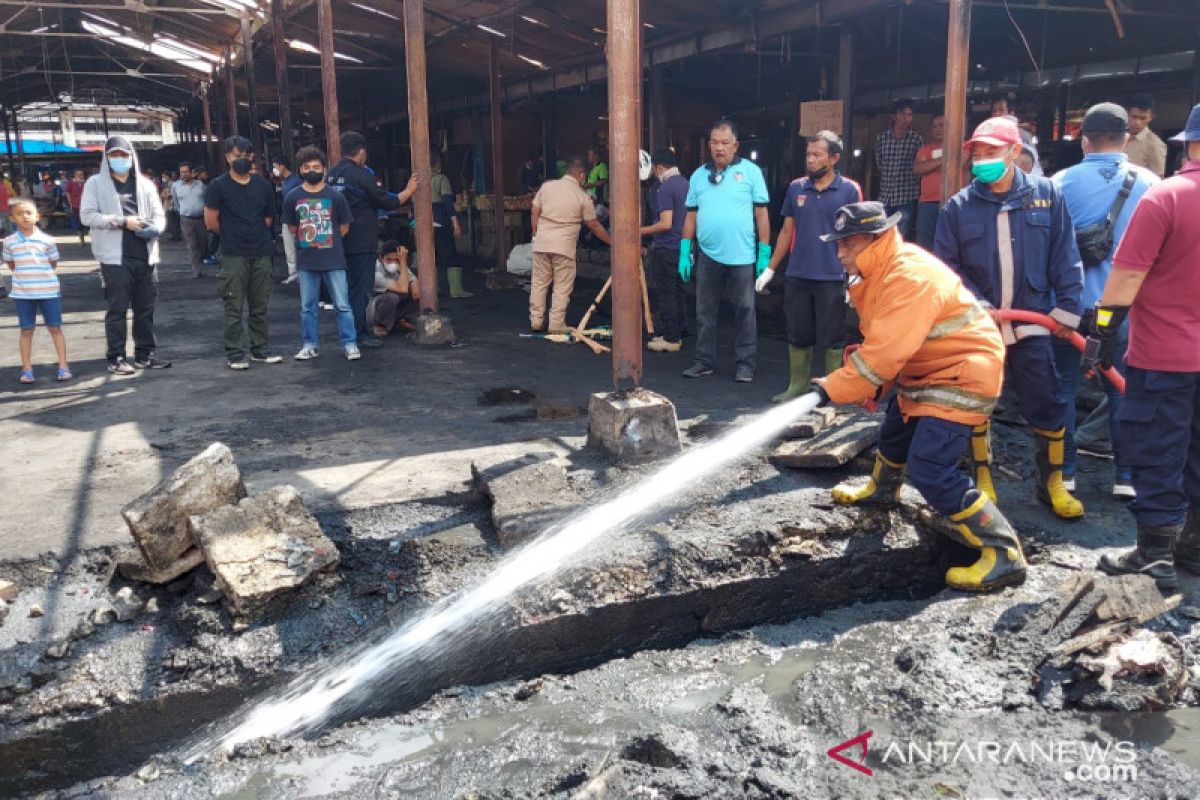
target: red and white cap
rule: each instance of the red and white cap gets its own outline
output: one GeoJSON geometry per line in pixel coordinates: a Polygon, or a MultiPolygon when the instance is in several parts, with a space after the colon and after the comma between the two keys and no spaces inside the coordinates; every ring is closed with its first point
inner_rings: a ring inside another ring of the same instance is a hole
{"type": "Polygon", "coordinates": [[[993,117],[984,121],[977,126],[971,138],[964,143],[964,151],[969,151],[973,143],[981,143],[989,145],[1008,145],[1021,144],[1022,140],[1018,126],[1014,118],[1006,117],[993,117]]]}

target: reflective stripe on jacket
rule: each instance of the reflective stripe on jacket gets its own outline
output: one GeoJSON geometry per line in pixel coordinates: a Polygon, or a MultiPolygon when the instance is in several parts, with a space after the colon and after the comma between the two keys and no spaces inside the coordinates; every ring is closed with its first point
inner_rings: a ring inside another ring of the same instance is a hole
{"type": "Polygon", "coordinates": [[[1004,346],[997,326],[955,273],[922,248],[905,243],[893,228],[858,255],[857,265],[862,277],[850,286],[850,296],[860,316],[865,342],[850,358],[848,364],[827,377],[824,387],[833,403],[854,403],[873,397],[882,385],[895,379],[901,410],[905,417],[928,416],[975,426],[987,420],[999,396],[1003,377],[1004,346]]]}
{"type": "MultiPolygon", "coordinates": [[[[993,194],[989,187],[976,180],[948,200],[938,217],[933,253],[959,275],[968,289],[986,306],[1028,310],[1048,314],[1066,326],[1077,328],[1082,310],[1083,271],[1069,211],[1059,189],[1049,179],[1030,177],[1017,168],[1011,190],[1002,197],[993,194]],[[999,246],[1001,231],[1006,230],[1011,246],[1011,262],[999,246]]],[[[1011,332],[1005,328],[1009,343],[1029,336],[1050,334],[1044,327],[1015,325],[1011,332]]]]}

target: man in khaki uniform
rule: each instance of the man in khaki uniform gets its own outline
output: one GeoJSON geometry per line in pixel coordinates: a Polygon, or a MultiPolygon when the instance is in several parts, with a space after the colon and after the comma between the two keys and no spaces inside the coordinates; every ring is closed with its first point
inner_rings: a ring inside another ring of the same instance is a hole
{"type": "Polygon", "coordinates": [[[573,157],[567,160],[566,174],[562,178],[544,182],[532,201],[533,266],[529,305],[531,330],[539,331],[545,330],[546,296],[552,282],[554,287],[549,323],[550,333],[567,331],[566,314],[576,275],[576,253],[580,224],[585,224],[600,241],[612,245],[608,233],[597,220],[593,201],[582,188],[587,169],[583,158],[573,157]]]}
{"type": "Polygon", "coordinates": [[[1129,123],[1128,128],[1129,138],[1124,151],[1131,164],[1145,168],[1161,177],[1165,176],[1167,149],[1166,143],[1148,127],[1155,117],[1155,100],[1151,94],[1141,93],[1133,97],[1128,108],[1129,123]]]}

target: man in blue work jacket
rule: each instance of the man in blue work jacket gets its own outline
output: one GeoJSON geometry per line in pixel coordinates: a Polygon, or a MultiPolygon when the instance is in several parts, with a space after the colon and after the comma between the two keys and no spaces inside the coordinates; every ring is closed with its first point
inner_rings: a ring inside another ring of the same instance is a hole
{"type": "MultiPolygon", "coordinates": [[[[1049,180],[1028,175],[1015,166],[1023,144],[1015,119],[997,116],[981,123],[964,147],[972,157],[973,182],[949,200],[939,215],[934,246],[935,255],[955,270],[1000,326],[1006,346],[1006,363],[1017,394],[1020,411],[1035,432],[1038,475],[1037,497],[1063,519],[1082,518],[1085,509],[1062,482],[1066,410],[1049,335],[1067,339],[1079,324],[1083,283],[1081,262],[1068,209],[1058,189],[1049,180]],[[1049,315],[1059,324],[1056,330],[1001,319],[1003,309],[1021,309],[1049,315]]],[[[995,498],[990,468],[989,429],[987,423],[973,430],[972,453],[980,489],[995,498]]]]}
{"type": "MultiPolygon", "coordinates": [[[[1087,110],[1081,125],[1083,161],[1056,174],[1053,180],[1062,193],[1076,230],[1084,265],[1083,308],[1092,310],[1099,300],[1112,266],[1112,255],[1122,239],[1136,206],[1148,188],[1159,182],[1159,177],[1147,169],[1134,165],[1123,151],[1128,139],[1128,115],[1124,108],[1114,103],[1100,103],[1087,110]],[[1105,224],[1114,211],[1112,226],[1105,224]]],[[[1077,454],[1074,439],[1076,425],[1075,402],[1080,382],[1082,354],[1067,341],[1054,342],[1057,365],[1061,375],[1066,406],[1066,448],[1063,474],[1068,486],[1073,481],[1077,454]]],[[[1109,381],[1102,380],[1108,400],[1109,426],[1116,472],[1112,493],[1118,499],[1129,500],[1135,495],[1132,485],[1132,470],[1118,446],[1117,422],[1122,404],[1121,392],[1109,381]]],[[[1125,370],[1123,358],[1128,328],[1126,324],[1117,333],[1114,365],[1123,375],[1125,370]]]]}

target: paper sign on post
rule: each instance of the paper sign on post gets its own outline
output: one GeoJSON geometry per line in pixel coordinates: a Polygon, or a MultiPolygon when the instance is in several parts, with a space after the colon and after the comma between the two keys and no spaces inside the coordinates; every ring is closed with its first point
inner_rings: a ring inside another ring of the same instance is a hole
{"type": "Polygon", "coordinates": [[[812,136],[823,130],[828,130],[842,136],[843,110],[843,103],[840,99],[827,101],[808,101],[800,103],[799,135],[806,136],[812,136]]]}

